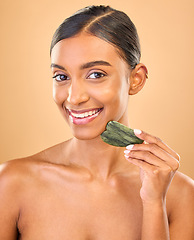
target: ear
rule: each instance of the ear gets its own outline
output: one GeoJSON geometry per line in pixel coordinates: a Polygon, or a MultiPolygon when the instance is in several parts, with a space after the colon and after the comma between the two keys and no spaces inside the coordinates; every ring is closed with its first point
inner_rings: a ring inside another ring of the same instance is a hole
{"type": "Polygon", "coordinates": [[[130,82],[129,95],[133,95],[139,92],[143,87],[146,81],[146,78],[148,78],[148,73],[147,69],[145,65],[141,63],[140,63],[138,64],[137,64],[135,68],[131,71],[130,78],[130,82]]]}

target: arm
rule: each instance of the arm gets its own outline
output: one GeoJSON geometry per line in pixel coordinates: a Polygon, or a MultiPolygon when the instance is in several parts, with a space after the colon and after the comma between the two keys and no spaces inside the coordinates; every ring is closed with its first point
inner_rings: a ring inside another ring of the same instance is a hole
{"type": "Polygon", "coordinates": [[[17,231],[17,222],[19,214],[19,212],[17,204],[17,184],[15,183],[15,179],[14,175],[11,174],[11,172],[7,166],[7,164],[4,164],[0,165],[0,239],[7,240],[13,240],[17,239],[18,232],[17,231]]]}
{"type": "MultiPolygon", "coordinates": [[[[140,175],[142,183],[140,194],[142,200],[143,208],[142,240],[182,240],[181,234],[174,235],[174,230],[170,229],[176,229],[176,231],[183,234],[187,232],[187,227],[181,228],[177,220],[174,219],[174,223],[169,224],[166,207],[166,196],[167,192],[175,173],[179,166],[179,158],[178,154],[171,149],[164,143],[159,139],[144,132],[139,131],[135,131],[135,134],[140,138],[144,140],[144,144],[137,144],[133,146],[128,146],[125,152],[125,156],[127,160],[140,168],[140,175]]],[[[191,230],[184,240],[191,240],[193,236],[191,230]]],[[[193,220],[189,217],[194,214],[190,214],[187,221],[191,221],[193,220]]],[[[179,223],[181,221],[183,226],[184,222],[179,219],[179,223]]],[[[192,203],[190,198],[188,197],[190,204],[192,203]]],[[[174,212],[178,211],[174,208],[174,212]]]]}
{"type": "Polygon", "coordinates": [[[173,200],[170,200],[170,214],[168,219],[166,207],[166,202],[163,202],[154,204],[143,204],[143,215],[142,236],[142,240],[147,239],[160,239],[165,240],[169,239],[174,240],[194,240],[194,206],[193,202],[194,198],[194,187],[192,182],[188,180],[186,181],[178,177],[176,177],[180,179],[175,181],[179,183],[172,183],[172,185],[176,184],[176,186],[169,186],[170,198],[173,200]]]}
{"type": "Polygon", "coordinates": [[[174,177],[172,184],[172,189],[170,188],[167,195],[168,203],[172,209],[172,210],[169,216],[170,234],[171,239],[176,239],[193,240],[194,238],[194,181],[188,177],[181,173],[177,172],[174,177]]]}
{"type": "Polygon", "coordinates": [[[169,233],[168,219],[167,217],[166,206],[164,202],[157,202],[152,204],[146,203],[143,206],[143,214],[142,233],[142,238],[140,239],[145,240],[150,239],[150,240],[154,239],[161,240],[170,240],[169,233]]]}

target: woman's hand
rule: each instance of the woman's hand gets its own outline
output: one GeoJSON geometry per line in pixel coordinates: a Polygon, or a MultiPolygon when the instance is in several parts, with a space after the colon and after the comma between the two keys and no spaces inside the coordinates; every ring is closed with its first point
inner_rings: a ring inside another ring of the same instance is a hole
{"type": "Polygon", "coordinates": [[[168,188],[175,173],[179,166],[179,162],[180,158],[179,155],[170,148],[163,142],[158,138],[151,135],[140,130],[135,129],[134,134],[145,142],[141,144],[130,145],[125,148],[128,149],[124,151],[126,159],[133,164],[139,166],[140,170],[140,175],[142,183],[142,186],[140,191],[140,195],[142,199],[143,203],[154,203],[164,201],[165,199],[168,188]]]}

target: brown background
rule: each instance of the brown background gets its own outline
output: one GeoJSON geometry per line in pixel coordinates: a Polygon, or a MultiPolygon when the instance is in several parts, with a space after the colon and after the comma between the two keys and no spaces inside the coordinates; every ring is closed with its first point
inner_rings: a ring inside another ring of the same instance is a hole
{"type": "Polygon", "coordinates": [[[129,106],[130,110],[131,127],[140,128],[161,138],[176,151],[180,154],[182,159],[180,170],[190,176],[194,178],[194,159],[194,148],[193,144],[194,132],[193,94],[194,84],[194,16],[193,12],[194,6],[193,0],[165,0],[161,1],[153,0],[141,1],[123,0],[109,0],[105,1],[97,0],[24,0],[8,0],[0,2],[0,27],[1,31],[0,58],[0,98],[1,110],[0,145],[1,149],[0,162],[19,157],[30,155],[67,139],[72,135],[52,99],[52,81],[50,68],[49,47],[53,32],[63,20],[78,9],[87,5],[98,4],[108,4],[127,13],[134,22],[138,30],[142,47],[142,62],[146,64],[149,70],[149,79],[144,89],[137,95],[131,97],[129,106]]]}

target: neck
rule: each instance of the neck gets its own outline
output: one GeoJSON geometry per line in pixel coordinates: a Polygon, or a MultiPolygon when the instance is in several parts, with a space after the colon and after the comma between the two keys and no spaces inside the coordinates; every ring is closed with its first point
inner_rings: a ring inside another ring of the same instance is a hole
{"type": "Polygon", "coordinates": [[[81,140],[74,138],[72,139],[71,144],[71,159],[70,163],[78,165],[85,168],[94,176],[98,178],[106,179],[110,176],[125,169],[125,170],[129,167],[129,163],[125,160],[124,155],[124,150],[123,148],[115,147],[109,145],[103,142],[100,137],[97,137],[97,138],[89,140],[81,140]],[[74,149],[79,149],[78,151],[74,151],[74,149]]]}

